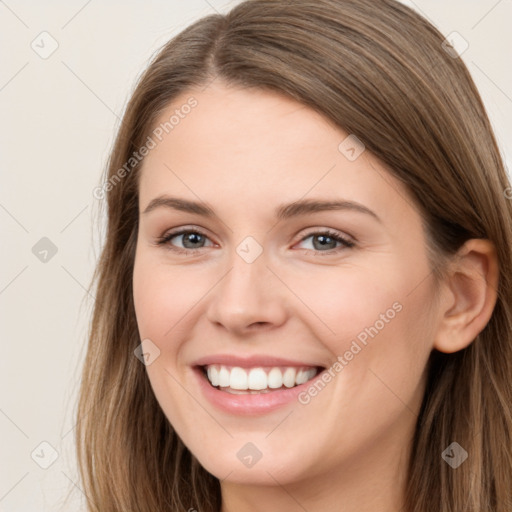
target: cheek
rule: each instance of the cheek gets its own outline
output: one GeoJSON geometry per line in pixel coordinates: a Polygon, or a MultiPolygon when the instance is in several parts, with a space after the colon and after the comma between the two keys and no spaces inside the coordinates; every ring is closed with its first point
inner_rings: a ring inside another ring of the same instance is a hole
{"type": "Polygon", "coordinates": [[[424,279],[429,275],[427,261],[416,258],[416,265],[390,258],[379,265],[330,268],[310,274],[304,273],[300,279],[293,277],[296,286],[292,288],[316,317],[309,325],[319,325],[314,334],[329,350],[334,362],[341,355],[343,370],[333,373],[345,375],[339,381],[343,388],[343,393],[354,394],[353,399],[366,390],[368,397],[377,397],[376,406],[384,398],[372,387],[381,388],[388,386],[406,400],[414,391],[422,376],[431,348],[434,332],[434,318],[429,307],[433,292],[430,279],[424,279]]]}
{"type": "MultiPolygon", "coordinates": [[[[391,265],[370,266],[356,265],[343,265],[339,267],[322,267],[294,275],[289,274],[286,280],[303,303],[302,309],[305,313],[314,315],[316,321],[310,325],[320,325],[317,335],[320,339],[329,340],[340,345],[339,349],[343,349],[344,341],[354,338],[376,323],[380,330],[396,317],[405,293],[407,277],[402,273],[394,272],[391,265]]],[[[290,295],[290,300],[297,304],[297,299],[290,295]]]]}
{"type": "Polygon", "coordinates": [[[151,258],[141,255],[135,262],[133,279],[134,301],[137,320],[141,337],[155,338],[158,345],[160,340],[173,338],[187,323],[187,317],[193,308],[205,295],[209,288],[205,277],[201,271],[191,272],[156,262],[151,258]]]}
{"type": "MultiPolygon", "coordinates": [[[[435,325],[433,311],[428,307],[432,300],[433,289],[431,281],[411,266],[394,273],[389,268],[388,283],[383,279],[375,289],[370,287],[354,294],[346,304],[348,317],[350,326],[346,331],[348,336],[342,338],[337,348],[337,353],[342,354],[347,363],[344,371],[344,390],[348,390],[348,398],[355,403],[359,403],[368,416],[385,423],[397,417],[406,409],[413,417],[419,410],[424,390],[425,367],[431,351],[435,325]]],[[[343,329],[342,322],[338,322],[339,330],[343,329]]]]}
{"type": "Polygon", "coordinates": [[[178,425],[187,424],[190,417],[182,387],[177,382],[183,378],[178,362],[182,338],[186,339],[191,327],[188,323],[191,309],[198,299],[198,284],[190,282],[185,273],[175,268],[157,263],[151,255],[140,251],[135,260],[133,278],[133,290],[136,318],[141,340],[148,339],[160,350],[157,358],[146,367],[147,375],[156,398],[160,404],[170,423],[178,425]]]}

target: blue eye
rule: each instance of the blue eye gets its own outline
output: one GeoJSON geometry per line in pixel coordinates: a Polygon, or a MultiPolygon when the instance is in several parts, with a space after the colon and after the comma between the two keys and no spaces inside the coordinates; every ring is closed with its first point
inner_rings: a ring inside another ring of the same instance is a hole
{"type": "Polygon", "coordinates": [[[198,230],[182,230],[177,232],[172,232],[158,239],[156,244],[161,245],[168,244],[170,249],[179,252],[185,252],[203,248],[205,240],[209,238],[198,230]],[[177,237],[182,237],[183,248],[177,247],[170,241],[177,237]]]}
{"type": "Polygon", "coordinates": [[[350,240],[346,239],[337,233],[329,230],[322,231],[311,233],[302,238],[301,243],[310,238],[313,238],[313,250],[314,250],[320,253],[325,252],[332,254],[332,251],[338,251],[342,248],[350,248],[355,246],[355,243],[350,240]],[[338,243],[342,246],[337,246],[338,243]],[[315,238],[317,242],[315,244],[315,238]]]}
{"type": "MultiPolygon", "coordinates": [[[[179,231],[169,233],[157,239],[157,245],[166,245],[169,249],[178,253],[191,253],[202,248],[213,245],[210,240],[205,234],[197,230],[183,229],[179,231]],[[182,247],[177,246],[171,241],[181,237],[182,247]],[[206,245],[207,241],[210,241],[210,245],[206,245]]],[[[338,233],[328,230],[311,233],[303,237],[299,242],[303,242],[309,238],[313,239],[313,246],[312,250],[319,254],[323,253],[332,254],[346,248],[350,248],[355,246],[354,242],[345,238],[338,233]]]]}

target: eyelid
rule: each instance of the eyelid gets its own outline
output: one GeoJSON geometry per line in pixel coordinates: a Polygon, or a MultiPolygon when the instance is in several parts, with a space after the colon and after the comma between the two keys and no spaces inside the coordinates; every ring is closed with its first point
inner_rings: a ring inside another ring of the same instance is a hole
{"type": "Polygon", "coordinates": [[[312,235],[329,234],[338,238],[342,238],[346,241],[355,243],[357,241],[355,237],[347,233],[331,228],[319,226],[319,227],[310,228],[306,228],[307,232],[301,235],[299,241],[304,239],[312,235]]]}

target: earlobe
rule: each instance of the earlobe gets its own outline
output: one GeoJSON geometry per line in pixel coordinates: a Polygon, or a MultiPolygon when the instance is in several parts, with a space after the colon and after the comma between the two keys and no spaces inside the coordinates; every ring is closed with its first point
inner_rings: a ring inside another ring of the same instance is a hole
{"type": "Polygon", "coordinates": [[[445,353],[452,353],[463,349],[470,345],[490,320],[497,298],[497,293],[499,274],[499,269],[495,247],[491,241],[484,239],[471,239],[464,244],[454,257],[444,284],[445,302],[444,309],[440,310],[440,319],[434,342],[433,348],[445,353]]]}

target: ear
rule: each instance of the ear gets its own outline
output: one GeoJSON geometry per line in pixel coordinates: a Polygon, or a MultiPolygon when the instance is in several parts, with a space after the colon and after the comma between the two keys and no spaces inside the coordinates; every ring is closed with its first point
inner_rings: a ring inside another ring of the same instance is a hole
{"type": "Polygon", "coordinates": [[[489,321],[496,303],[499,274],[498,264],[495,247],[491,241],[484,239],[471,239],[464,244],[454,257],[450,265],[447,277],[443,284],[440,314],[441,316],[435,338],[433,348],[445,353],[453,353],[467,347],[485,327],[489,321]]]}

